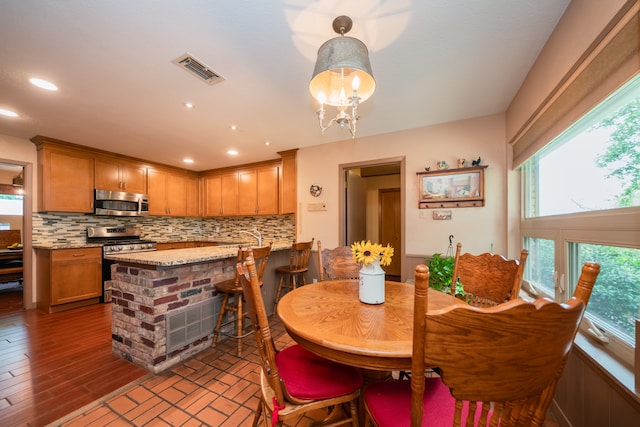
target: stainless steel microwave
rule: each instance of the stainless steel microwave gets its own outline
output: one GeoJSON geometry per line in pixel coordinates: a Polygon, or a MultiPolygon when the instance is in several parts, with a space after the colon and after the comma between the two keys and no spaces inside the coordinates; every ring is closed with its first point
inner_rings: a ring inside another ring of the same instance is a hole
{"type": "Polygon", "coordinates": [[[95,189],[94,208],[94,213],[98,215],[123,216],[148,216],[149,212],[148,194],[142,194],[95,189]]]}

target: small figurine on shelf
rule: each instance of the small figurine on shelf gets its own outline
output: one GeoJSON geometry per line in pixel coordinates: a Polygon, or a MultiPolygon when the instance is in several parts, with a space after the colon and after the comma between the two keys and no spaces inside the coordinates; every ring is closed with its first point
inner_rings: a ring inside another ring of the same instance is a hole
{"type": "Polygon", "coordinates": [[[481,157],[477,157],[479,158],[476,160],[472,160],[472,166],[479,166],[481,162],[481,157]]]}

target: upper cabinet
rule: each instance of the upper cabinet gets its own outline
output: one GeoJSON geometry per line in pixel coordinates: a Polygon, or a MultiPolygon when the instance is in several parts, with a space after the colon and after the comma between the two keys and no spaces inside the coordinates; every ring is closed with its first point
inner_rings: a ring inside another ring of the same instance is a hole
{"type": "Polygon", "coordinates": [[[186,202],[186,216],[193,217],[198,217],[202,216],[202,212],[200,200],[201,200],[200,193],[200,179],[197,174],[193,173],[187,173],[186,183],[187,187],[186,194],[187,199],[186,202]]]}
{"type": "Polygon", "coordinates": [[[148,169],[148,176],[149,215],[164,216],[186,216],[187,208],[187,177],[186,173],[168,171],[157,169],[148,169]]]}
{"type": "Polygon", "coordinates": [[[297,170],[296,161],[297,149],[277,153],[282,157],[281,164],[279,210],[279,214],[291,213],[295,213],[297,205],[297,170]]]}
{"type": "Polygon", "coordinates": [[[39,184],[38,205],[38,211],[45,212],[58,212],[89,213],[93,212],[94,188],[94,157],[90,152],[57,145],[57,140],[37,136],[31,139],[36,145],[38,153],[38,180],[39,184]]]}
{"type": "Polygon", "coordinates": [[[147,163],[143,160],[115,154],[41,136],[31,138],[38,150],[39,182],[38,211],[89,213],[94,211],[94,189],[149,194],[149,215],[161,216],[213,217],[218,216],[287,214],[296,212],[297,199],[296,190],[296,150],[278,152],[282,158],[238,167],[197,173],[164,165],[147,163]]]}
{"type": "Polygon", "coordinates": [[[204,217],[219,216],[227,216],[238,215],[238,171],[227,171],[204,176],[203,180],[204,182],[204,217]]]}
{"type": "Polygon", "coordinates": [[[103,157],[96,157],[95,162],[95,187],[99,189],[145,194],[147,193],[147,171],[146,166],[132,162],[123,162],[115,158],[103,157]]]}
{"type": "Polygon", "coordinates": [[[239,215],[271,214],[277,214],[279,207],[279,167],[280,161],[276,164],[271,164],[239,170],[238,175],[238,211],[239,215]]]}

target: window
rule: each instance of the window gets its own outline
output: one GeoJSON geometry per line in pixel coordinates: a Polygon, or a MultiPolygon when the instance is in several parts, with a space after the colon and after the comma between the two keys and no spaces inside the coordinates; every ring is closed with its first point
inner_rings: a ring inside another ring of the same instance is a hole
{"type": "Polygon", "coordinates": [[[521,169],[523,189],[523,215],[521,229],[524,245],[530,252],[524,276],[538,291],[564,302],[572,294],[584,261],[594,261],[602,266],[585,315],[593,324],[588,326],[604,332],[609,341],[605,349],[632,364],[635,344],[635,317],[640,315],[640,229],[637,219],[640,215],[640,77],[638,75],[525,162],[521,169]]]}
{"type": "Polygon", "coordinates": [[[528,249],[529,253],[525,267],[526,272],[525,277],[536,289],[541,291],[547,295],[553,295],[555,282],[554,278],[555,268],[555,261],[554,240],[546,239],[527,237],[525,241],[524,247],[528,249]]]}
{"type": "Polygon", "coordinates": [[[18,195],[0,194],[0,215],[11,216],[22,216],[23,212],[23,195],[18,195]]]}

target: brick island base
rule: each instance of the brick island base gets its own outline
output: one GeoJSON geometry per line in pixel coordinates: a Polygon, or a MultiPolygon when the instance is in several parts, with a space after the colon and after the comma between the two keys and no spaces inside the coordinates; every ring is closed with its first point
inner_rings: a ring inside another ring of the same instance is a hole
{"type": "Polygon", "coordinates": [[[112,287],[112,348],[115,355],[132,362],[154,373],[162,372],[201,351],[211,345],[213,330],[198,340],[167,353],[167,315],[214,298],[215,283],[233,278],[235,274],[235,257],[208,262],[167,267],[125,263],[112,265],[112,280],[105,285],[112,287]]]}

